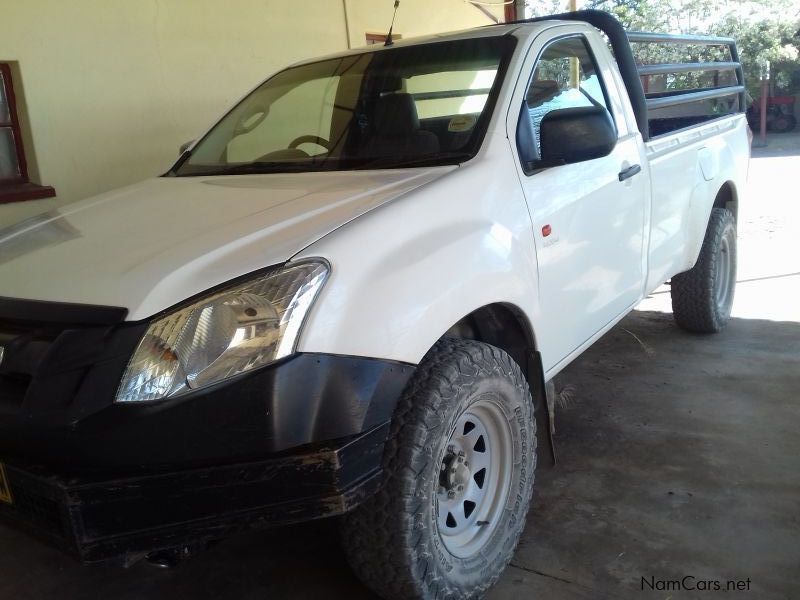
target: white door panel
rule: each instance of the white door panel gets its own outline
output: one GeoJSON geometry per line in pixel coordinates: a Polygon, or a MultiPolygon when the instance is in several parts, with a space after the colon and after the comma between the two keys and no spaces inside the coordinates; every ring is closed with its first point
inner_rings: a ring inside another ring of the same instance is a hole
{"type": "MultiPolygon", "coordinates": [[[[526,173],[518,161],[520,180],[529,208],[537,254],[540,310],[545,317],[536,327],[545,370],[550,370],[641,299],[646,276],[645,235],[649,214],[649,169],[641,151],[641,139],[637,131],[629,131],[626,119],[626,105],[615,80],[596,66],[611,60],[606,49],[566,27],[554,38],[534,40],[523,79],[517,87],[508,122],[510,140],[516,140],[519,108],[526,102],[523,118],[530,118],[533,127],[538,130],[542,118],[551,110],[586,105],[605,106],[613,114],[619,135],[615,149],[606,157],[526,173]],[[620,182],[619,174],[636,165],[642,170],[637,174],[620,182]],[[583,38],[586,46],[575,43],[576,36],[583,38]]],[[[517,144],[512,141],[512,151],[519,162],[517,144]]],[[[536,130],[534,143],[541,144],[536,130]]]]}
{"type": "Polygon", "coordinates": [[[526,179],[522,184],[531,210],[538,255],[541,311],[550,317],[541,326],[540,335],[546,339],[554,359],[560,360],[640,299],[644,274],[642,261],[646,189],[646,180],[642,173],[620,183],[617,174],[639,161],[636,141],[621,142],[610,156],[594,160],[545,170],[526,179]]]}

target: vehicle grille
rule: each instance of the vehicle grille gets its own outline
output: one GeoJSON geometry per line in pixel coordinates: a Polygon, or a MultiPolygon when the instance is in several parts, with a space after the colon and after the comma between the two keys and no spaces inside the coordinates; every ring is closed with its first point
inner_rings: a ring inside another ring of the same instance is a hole
{"type": "Polygon", "coordinates": [[[13,504],[0,503],[0,519],[16,527],[20,528],[60,546],[67,545],[72,541],[61,506],[57,500],[53,498],[53,490],[38,480],[7,470],[13,500],[13,504]]]}
{"type": "Polygon", "coordinates": [[[21,405],[31,380],[29,376],[18,377],[9,375],[4,375],[0,374],[0,411],[17,409],[21,405]]]}
{"type": "Polygon", "coordinates": [[[58,504],[53,500],[23,491],[14,494],[14,506],[0,505],[0,514],[15,520],[28,527],[36,529],[48,536],[52,536],[59,539],[65,539],[66,537],[58,504]]]}
{"type": "Polygon", "coordinates": [[[0,345],[3,349],[3,357],[0,363],[0,412],[9,412],[21,407],[36,370],[40,364],[53,341],[58,333],[40,331],[31,327],[13,326],[0,322],[0,345]]]}

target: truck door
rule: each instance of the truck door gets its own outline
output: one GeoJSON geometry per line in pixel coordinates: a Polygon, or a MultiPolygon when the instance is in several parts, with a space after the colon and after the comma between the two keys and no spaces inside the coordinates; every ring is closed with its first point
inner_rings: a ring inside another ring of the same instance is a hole
{"type": "MultiPolygon", "coordinates": [[[[620,96],[611,68],[600,68],[614,59],[600,42],[581,33],[567,33],[555,38],[549,29],[547,42],[534,42],[509,114],[509,136],[518,162],[519,174],[531,217],[537,252],[541,322],[537,329],[545,370],[559,369],[597,334],[633,307],[641,298],[645,275],[644,240],[646,212],[649,195],[646,166],[640,155],[641,141],[638,132],[630,130],[625,115],[627,99],[620,96]],[[518,145],[526,142],[517,127],[529,127],[528,143],[536,145],[535,156],[541,156],[540,122],[550,111],[591,106],[602,107],[611,114],[617,128],[617,143],[610,155],[577,163],[538,167],[536,161],[523,163],[518,145]]],[[[565,27],[556,31],[571,31],[565,27]]]]}

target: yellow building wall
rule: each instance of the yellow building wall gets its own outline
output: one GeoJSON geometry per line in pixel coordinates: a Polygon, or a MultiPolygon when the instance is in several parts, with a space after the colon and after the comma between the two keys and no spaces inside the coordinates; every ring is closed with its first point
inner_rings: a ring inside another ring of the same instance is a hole
{"type": "MultiPolygon", "coordinates": [[[[402,0],[398,9],[393,31],[405,38],[441,32],[454,31],[503,21],[504,8],[500,0],[482,0],[482,7],[495,16],[493,21],[478,8],[465,0],[402,0]]],[[[366,33],[387,33],[394,9],[394,0],[346,0],[349,29],[349,40],[352,47],[364,46],[366,33]]]]}
{"type": "MultiPolygon", "coordinates": [[[[366,33],[386,32],[391,20],[394,0],[0,0],[0,61],[13,63],[25,101],[19,110],[30,136],[26,149],[32,180],[56,188],[57,199],[0,205],[0,227],[42,210],[165,172],[177,157],[178,145],[201,134],[230,105],[274,71],[294,61],[364,45],[366,33]]],[[[463,0],[401,0],[394,30],[405,38],[492,23],[488,16],[463,0]]],[[[501,18],[502,5],[491,10],[501,18]]]]}

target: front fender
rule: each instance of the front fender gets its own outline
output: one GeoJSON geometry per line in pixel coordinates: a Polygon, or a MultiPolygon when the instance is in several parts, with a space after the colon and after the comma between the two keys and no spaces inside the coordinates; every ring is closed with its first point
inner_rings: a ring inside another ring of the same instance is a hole
{"type": "Polygon", "coordinates": [[[484,305],[500,302],[515,306],[528,320],[535,334],[538,306],[536,255],[528,209],[511,162],[502,156],[477,160],[336,230],[298,255],[295,259],[320,255],[330,261],[333,270],[305,325],[297,350],[392,359],[417,364],[432,345],[459,319],[484,305]]]}

